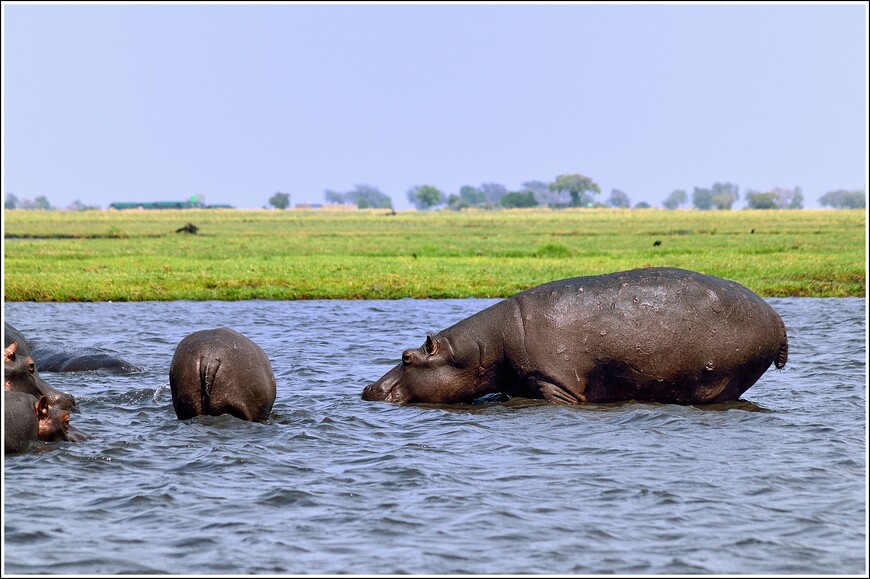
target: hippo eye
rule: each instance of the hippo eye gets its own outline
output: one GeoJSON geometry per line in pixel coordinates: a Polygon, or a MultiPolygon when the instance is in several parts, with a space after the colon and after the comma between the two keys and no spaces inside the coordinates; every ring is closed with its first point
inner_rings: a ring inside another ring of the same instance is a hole
{"type": "Polygon", "coordinates": [[[34,362],[31,361],[28,365],[28,372],[32,374],[33,373],[35,372],[35,366],[34,362]]]}
{"type": "Polygon", "coordinates": [[[405,351],[402,356],[402,361],[403,365],[408,365],[410,364],[412,360],[412,356],[410,352],[406,351],[405,351]]]}

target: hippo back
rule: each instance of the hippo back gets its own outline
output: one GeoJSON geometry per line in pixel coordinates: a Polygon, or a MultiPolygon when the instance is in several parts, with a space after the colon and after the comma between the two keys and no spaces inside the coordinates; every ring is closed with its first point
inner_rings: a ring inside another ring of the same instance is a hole
{"type": "Polygon", "coordinates": [[[561,384],[578,384],[587,403],[634,399],[687,403],[735,400],[774,363],[781,368],[787,357],[787,341],[784,323],[770,305],[747,288],[735,282],[676,268],[650,268],[598,276],[573,278],[544,284],[514,295],[521,332],[509,347],[516,372],[525,376],[545,368],[548,380],[561,384]]]}

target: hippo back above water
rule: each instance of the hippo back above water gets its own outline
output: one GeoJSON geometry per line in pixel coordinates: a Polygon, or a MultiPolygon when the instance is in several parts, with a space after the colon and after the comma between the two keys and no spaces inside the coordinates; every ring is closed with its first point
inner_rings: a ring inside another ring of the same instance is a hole
{"type": "Polygon", "coordinates": [[[494,392],[572,404],[637,400],[686,404],[716,403],[737,400],[772,364],[781,369],[787,361],[787,334],[783,321],[768,303],[741,284],[695,272],[672,268],[648,268],[597,276],[579,277],[547,283],[519,293],[430,336],[420,348],[404,351],[401,363],[363,390],[362,398],[400,403],[445,403],[466,402],[494,392]]]}
{"type": "Polygon", "coordinates": [[[169,376],[173,406],[178,418],[183,420],[202,415],[218,416],[226,413],[247,421],[265,421],[268,417],[276,398],[276,381],[267,355],[259,346],[245,336],[229,328],[218,328],[194,332],[183,339],[177,346],[170,365],[169,376]]]}

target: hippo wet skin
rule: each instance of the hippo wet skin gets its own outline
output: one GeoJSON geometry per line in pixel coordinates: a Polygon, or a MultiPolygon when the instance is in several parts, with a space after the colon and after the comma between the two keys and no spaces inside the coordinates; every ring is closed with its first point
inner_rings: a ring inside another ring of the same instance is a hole
{"type": "Polygon", "coordinates": [[[773,364],[782,369],[787,359],[787,331],[781,318],[768,303],[739,283],[676,268],[646,268],[604,275],[573,278],[551,282],[523,291],[428,337],[422,347],[404,351],[401,363],[363,390],[362,399],[400,403],[463,403],[494,392],[569,404],[598,403],[635,400],[685,404],[717,403],[736,400],[773,364]]]}
{"type": "Polygon", "coordinates": [[[178,344],[170,366],[169,376],[173,405],[178,419],[186,419],[201,415],[217,415],[228,414],[249,421],[263,421],[269,416],[276,397],[276,383],[270,363],[264,351],[248,338],[228,327],[195,332],[187,336],[178,344]]]}

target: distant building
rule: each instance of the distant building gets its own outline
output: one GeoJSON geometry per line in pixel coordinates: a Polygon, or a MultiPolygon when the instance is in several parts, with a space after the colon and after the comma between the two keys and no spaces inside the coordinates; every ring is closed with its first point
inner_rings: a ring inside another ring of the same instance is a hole
{"type": "Polygon", "coordinates": [[[160,201],[158,202],[113,202],[108,207],[109,209],[122,210],[128,210],[132,209],[145,210],[178,209],[234,209],[232,205],[223,204],[205,205],[201,203],[190,201],[160,201]]]}

